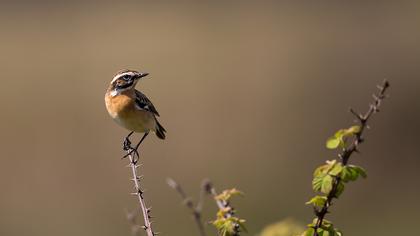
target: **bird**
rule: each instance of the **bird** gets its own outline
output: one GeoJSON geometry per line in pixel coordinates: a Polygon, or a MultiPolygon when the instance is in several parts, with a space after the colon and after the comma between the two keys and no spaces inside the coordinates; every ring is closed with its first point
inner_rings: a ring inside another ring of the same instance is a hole
{"type": "Polygon", "coordinates": [[[157,119],[160,115],[151,101],[147,97],[145,94],[135,89],[137,84],[140,79],[146,77],[149,73],[143,73],[133,70],[122,70],[115,75],[109,85],[105,95],[105,102],[106,108],[109,114],[116,123],[130,131],[130,132],[125,138],[123,148],[125,150],[137,151],[138,148],[143,141],[150,132],[154,132],[158,138],[163,140],[166,136],[166,129],[161,125],[157,119]],[[145,133],[134,149],[132,148],[129,138],[134,133],[145,133]]]}

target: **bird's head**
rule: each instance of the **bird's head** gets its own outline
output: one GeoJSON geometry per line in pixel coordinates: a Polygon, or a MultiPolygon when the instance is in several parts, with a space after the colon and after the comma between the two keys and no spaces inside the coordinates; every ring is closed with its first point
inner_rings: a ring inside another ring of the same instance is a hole
{"type": "Polygon", "coordinates": [[[115,94],[115,95],[120,93],[123,91],[131,89],[135,87],[140,78],[142,78],[148,75],[148,73],[143,73],[131,70],[123,70],[125,71],[121,71],[116,74],[111,82],[110,87],[111,92],[115,94]]]}

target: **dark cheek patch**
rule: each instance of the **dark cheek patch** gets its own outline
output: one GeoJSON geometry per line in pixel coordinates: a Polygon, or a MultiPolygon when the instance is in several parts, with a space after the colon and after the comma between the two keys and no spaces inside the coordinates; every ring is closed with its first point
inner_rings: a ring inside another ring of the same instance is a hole
{"type": "Polygon", "coordinates": [[[126,82],[124,83],[117,83],[116,86],[117,88],[122,89],[130,87],[133,83],[131,82],[132,83],[126,82]]]}

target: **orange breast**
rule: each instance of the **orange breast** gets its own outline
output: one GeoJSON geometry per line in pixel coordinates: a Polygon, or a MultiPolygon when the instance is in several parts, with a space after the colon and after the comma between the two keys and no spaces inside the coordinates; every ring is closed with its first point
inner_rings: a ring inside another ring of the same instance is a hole
{"type": "Polygon", "coordinates": [[[110,115],[117,123],[126,128],[133,131],[140,132],[146,132],[150,130],[154,130],[156,126],[156,121],[152,113],[150,112],[137,109],[135,105],[135,94],[128,92],[124,92],[114,97],[110,96],[106,96],[105,100],[107,109],[110,115]]]}

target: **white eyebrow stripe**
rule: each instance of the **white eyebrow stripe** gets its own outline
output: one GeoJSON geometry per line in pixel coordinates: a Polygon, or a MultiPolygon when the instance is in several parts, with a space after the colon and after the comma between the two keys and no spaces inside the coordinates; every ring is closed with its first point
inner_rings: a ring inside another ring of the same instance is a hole
{"type": "Polygon", "coordinates": [[[130,75],[132,76],[136,75],[132,72],[124,72],[126,73],[118,74],[116,75],[111,82],[112,83],[116,81],[114,80],[118,80],[117,79],[126,75],[130,75]]]}

